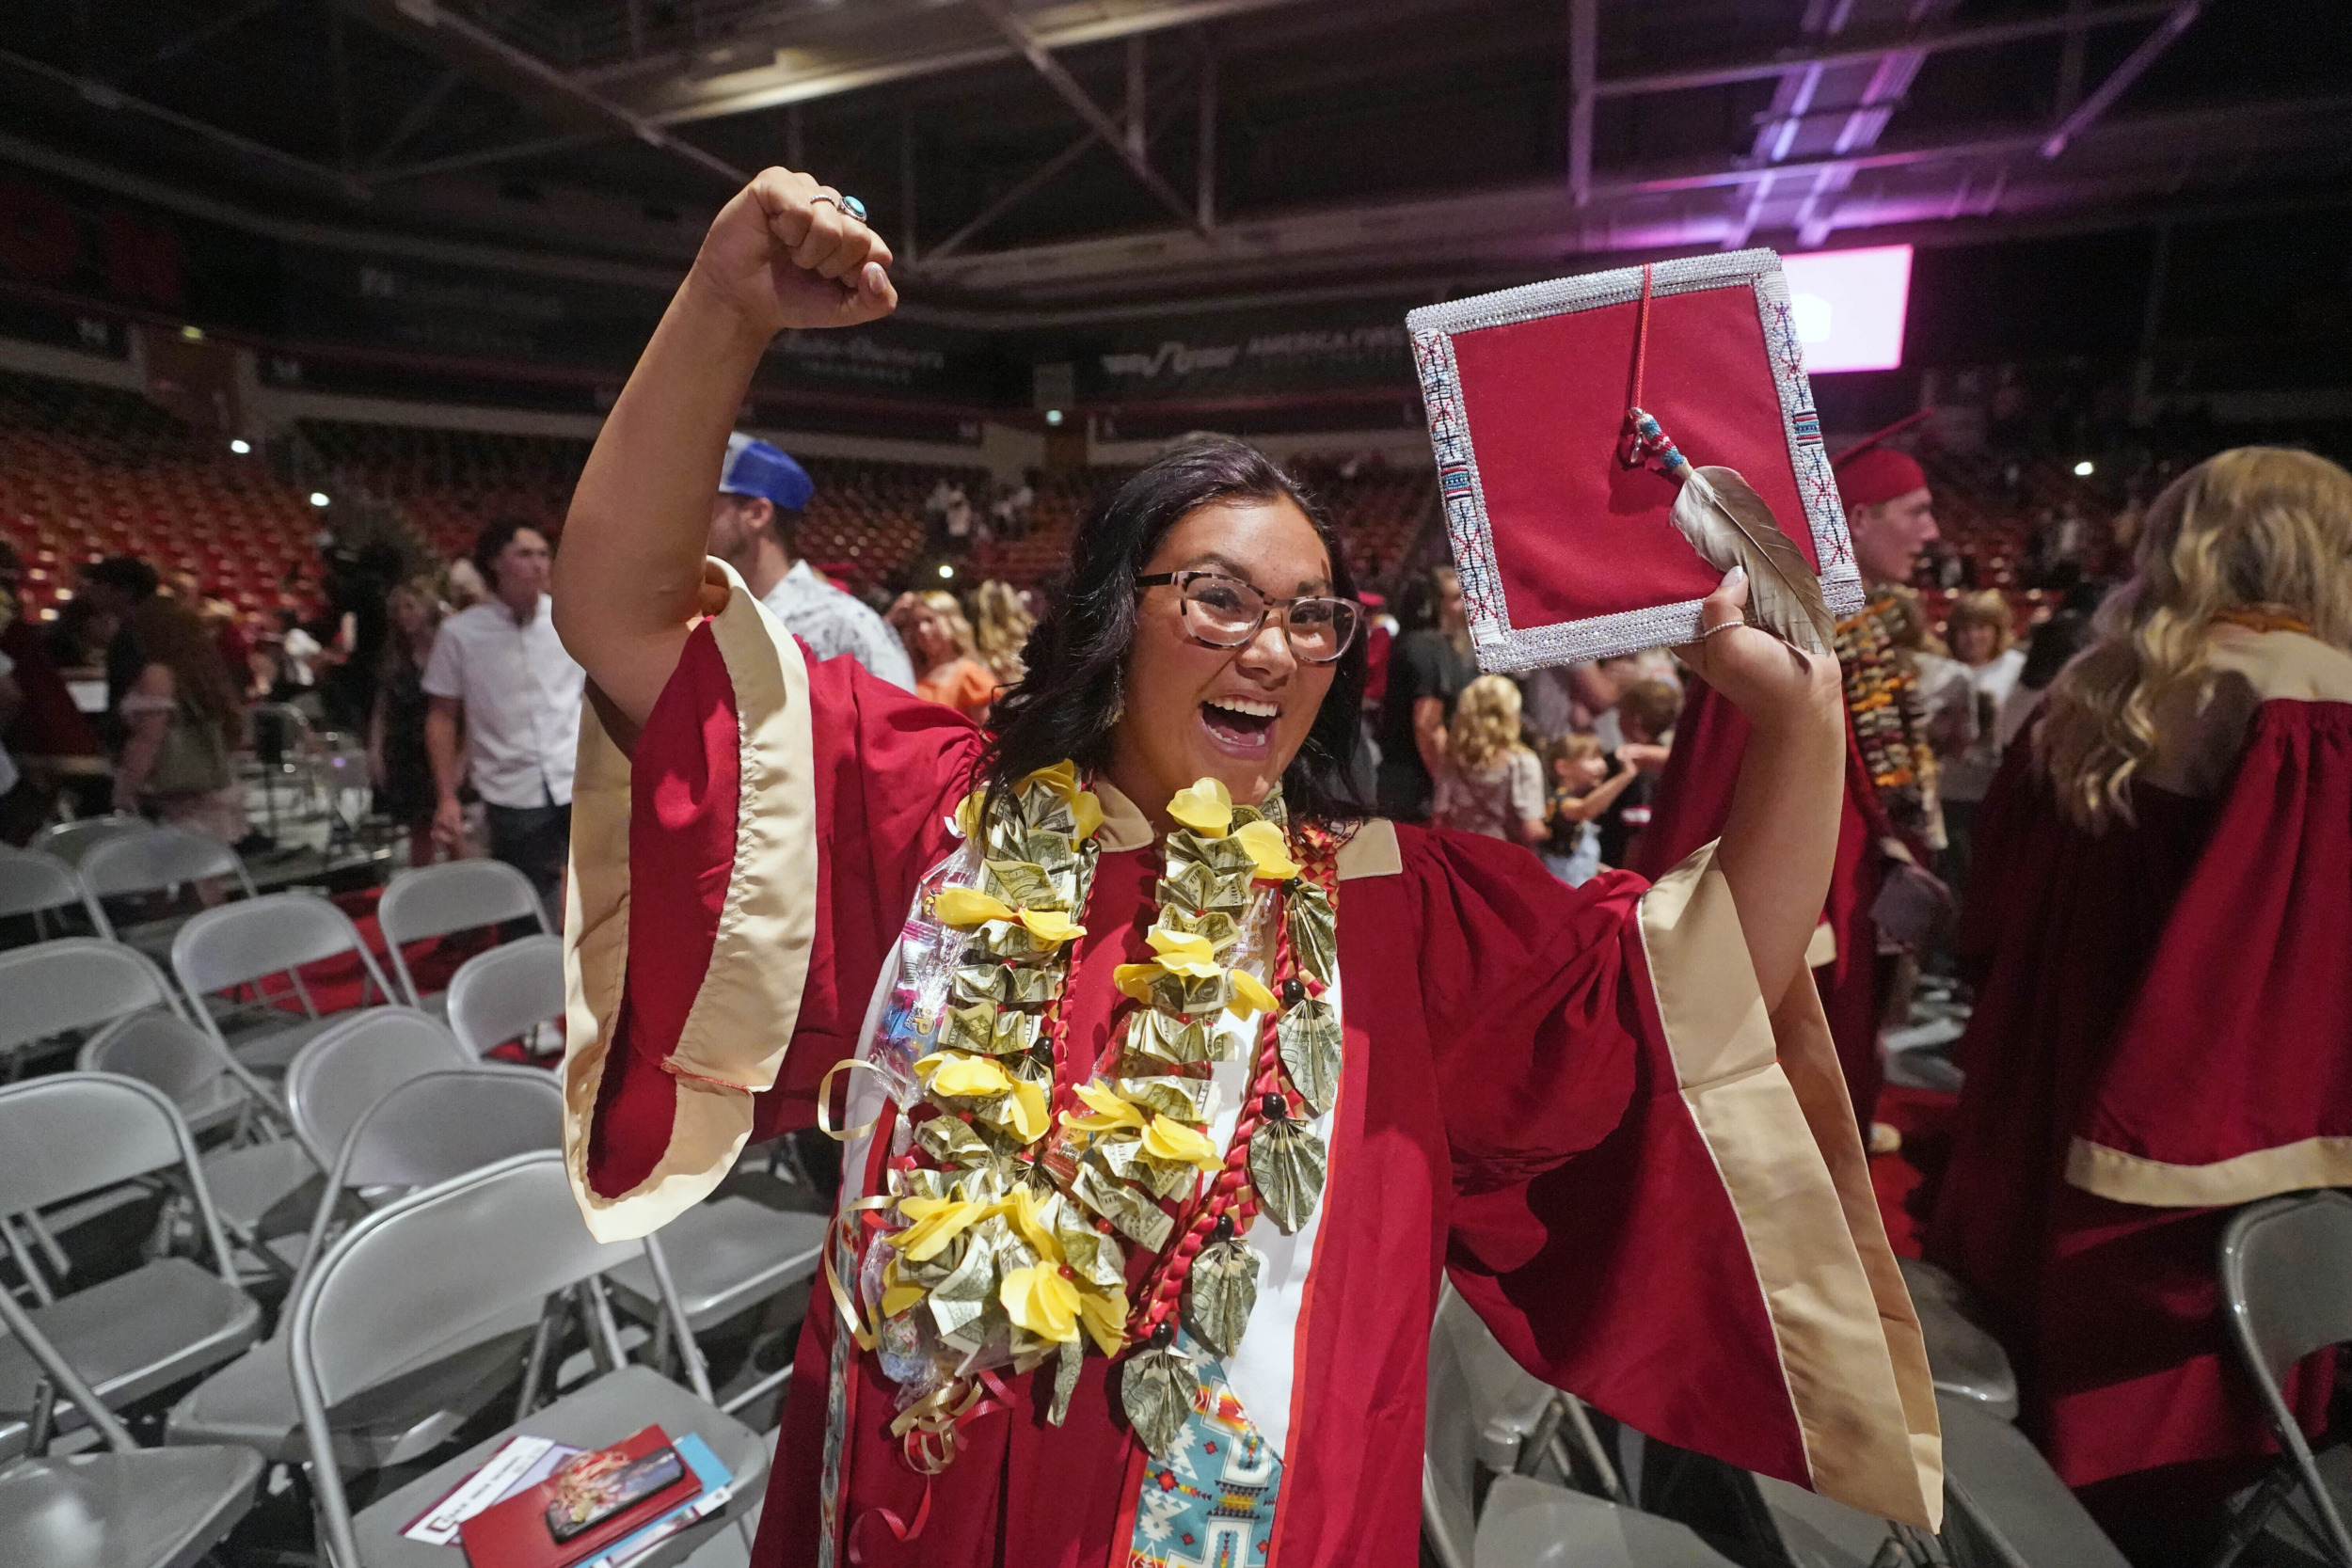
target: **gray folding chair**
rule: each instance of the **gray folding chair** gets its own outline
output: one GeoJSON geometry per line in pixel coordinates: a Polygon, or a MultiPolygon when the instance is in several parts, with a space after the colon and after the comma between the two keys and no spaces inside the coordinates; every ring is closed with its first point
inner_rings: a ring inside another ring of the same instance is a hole
{"type": "MultiPolygon", "coordinates": [[[[536,1069],[491,1064],[425,1073],[394,1085],[363,1113],[344,1139],[313,1217],[293,1293],[298,1295],[309,1272],[331,1251],[330,1236],[340,1210],[386,1205],[412,1192],[520,1154],[562,1148],[564,1098],[555,1079],[536,1069]]],[[[507,1321],[488,1323],[478,1341],[456,1350],[437,1346],[427,1365],[408,1369],[333,1413],[334,1439],[340,1463],[354,1470],[409,1463],[442,1443],[467,1420],[505,1395],[519,1375],[522,1351],[542,1313],[528,1304],[507,1321]]],[[[279,1461],[297,1462],[303,1453],[285,1333],[281,1331],[189,1392],[168,1415],[167,1443],[241,1443],[279,1461]]]]}
{"type": "Polygon", "coordinates": [[[2292,1544],[2304,1555],[2352,1565],[2352,1536],[2346,1532],[2342,1481],[2331,1482],[2325,1469],[2343,1470],[2344,1449],[2315,1457],[2283,1395],[2283,1381],[2295,1363],[2327,1346],[2352,1339],[2352,1196],[2332,1191],[2292,1194],[2247,1206],[2230,1219],[2219,1245],[2218,1267],[2226,1318],[2242,1365],[2259,1392],[2269,1426],[2288,1456],[2234,1507],[2231,1528],[2215,1566],[2227,1568],[2265,1529],[2282,1502],[2294,1525],[2292,1544]],[[2314,1520],[2295,1507],[2297,1492],[2314,1520]]]}
{"type": "Polygon", "coordinates": [[[258,1112],[276,1114],[278,1107],[270,1092],[208,1034],[174,1011],[153,1009],[121,1019],[92,1035],[83,1045],[75,1061],[76,1070],[106,1072],[135,1078],[157,1087],[171,1099],[193,1135],[199,1136],[221,1127],[244,1122],[258,1112]]]}
{"type": "MultiPolygon", "coordinates": [[[[829,1222],[826,1216],[777,1210],[740,1196],[709,1198],[680,1214],[664,1231],[679,1292],[693,1330],[702,1334],[816,1275],[829,1222]]],[[[565,1007],[561,942],[553,936],[534,936],[500,945],[469,959],[453,977],[448,995],[451,1028],[469,1050],[480,1053],[520,1036],[565,1007]]],[[[660,1300],[644,1262],[620,1267],[612,1277],[616,1304],[641,1321],[659,1325],[660,1300]]],[[[726,1408],[739,1410],[789,1380],[788,1367],[732,1395],[726,1408]]]]}
{"type": "Polygon", "coordinates": [[[54,855],[36,851],[20,851],[0,847],[0,916],[32,915],[36,935],[46,941],[52,934],[50,912],[68,908],[80,910],[100,938],[111,939],[116,934],[101,903],[90,894],[69,863],[54,855]]]}
{"type": "Polygon", "coordinates": [[[2128,1568],[2127,1561],[2042,1456],[2014,1425],[1986,1412],[1979,1401],[1938,1389],[1937,1396],[1946,1477],[1946,1524],[1943,1537],[1956,1563],[1989,1568],[2128,1568]]]}
{"type": "Polygon", "coordinates": [[[1972,1401],[1989,1415],[2013,1421],[2019,1411],[2019,1390],[2014,1371],[2003,1348],[1979,1323],[1980,1315],[1971,1292],[1954,1275],[1923,1260],[1899,1257],[1897,1261],[1921,1324],[1934,1388],[1972,1401]]]}
{"type": "Polygon", "coordinates": [[[404,1540],[400,1530],[482,1463],[517,1429],[586,1449],[606,1446],[653,1423],[675,1438],[695,1433],[712,1449],[733,1476],[727,1503],[631,1567],[657,1568],[678,1562],[749,1508],[766,1460],[763,1440],[715,1407],[691,1333],[674,1296],[660,1243],[597,1243],[581,1222],[559,1153],[527,1154],[418,1194],[361,1220],[306,1280],[288,1313],[294,1379],[310,1456],[322,1541],[340,1568],[446,1568],[447,1550],[404,1540]],[[592,1280],[638,1252],[650,1261],[684,1354],[691,1393],[644,1367],[627,1364],[615,1336],[602,1341],[612,1370],[353,1513],[335,1458],[328,1408],[488,1323],[537,1306],[553,1294],[592,1280]]]}
{"type": "Polygon", "coordinates": [[[545,1071],[501,1063],[485,1063],[422,1073],[392,1087],[364,1112],[343,1141],[329,1176],[327,1196],[315,1212],[305,1258],[306,1270],[326,1255],[339,1196],[354,1193],[373,1207],[523,1153],[563,1149],[564,1102],[561,1083],[545,1071]]]}
{"type": "Polygon", "coordinates": [[[527,1039],[541,1022],[563,1018],[565,1008],[564,977],[561,938],[542,934],[501,944],[469,958],[453,976],[446,996],[450,1027],[468,1050],[479,1057],[509,1040],[527,1039]]]}
{"type": "Polygon", "coordinates": [[[379,1007],[334,1017],[300,1051],[288,1069],[283,1095],[293,1138],[215,1151],[205,1158],[205,1171],[226,1227],[265,1266],[290,1276],[300,1260],[299,1246],[316,1205],[320,1185],[351,1127],[388,1089],[423,1073],[472,1065],[445,1028],[427,1015],[406,1007],[379,1007]]]}
{"type": "Polygon", "coordinates": [[[530,880],[514,866],[490,859],[470,859],[408,869],[394,877],[378,900],[377,918],[402,993],[408,1005],[437,1012],[444,1010],[444,998],[421,996],[401,949],[410,942],[526,918],[535,922],[540,932],[552,935],[545,909],[530,880]]]}
{"type": "MultiPolygon", "coordinates": [[[[152,961],[133,948],[99,938],[63,938],[0,954],[0,1074],[13,1075],[40,1043],[72,1033],[88,1031],[159,1007],[176,1012],[182,1003],[152,961]]],[[[60,1227],[75,1225],[136,1196],[135,1190],[122,1187],[84,1199],[53,1216],[60,1227]]],[[[23,1215],[57,1274],[65,1273],[69,1262],[40,1215],[23,1215]]],[[[12,1253],[22,1243],[0,1208],[0,1237],[12,1253]]]]}
{"type": "MultiPolygon", "coordinates": [[[[240,857],[228,845],[185,828],[150,825],[145,831],[110,835],[89,847],[76,866],[85,884],[98,900],[168,893],[205,881],[232,885],[249,899],[256,890],[240,857]]],[[[119,929],[120,938],[161,960],[167,958],[180,919],[169,917],[119,929]]]]}
{"type": "MultiPolygon", "coordinates": [[[[820,1266],[830,1216],[774,1209],[748,1197],[732,1196],[707,1199],[688,1210],[663,1228],[677,1294],[694,1331],[699,1335],[741,1314],[788,1288],[813,1278],[820,1266]]],[[[610,1281],[615,1305],[634,1318],[656,1325],[658,1347],[667,1348],[660,1335],[660,1297],[645,1259],[628,1260],[612,1272],[610,1281]]],[[[742,1409],[790,1380],[788,1365],[731,1395],[723,1406],[731,1412],[742,1409]]]]}
{"type": "MultiPolygon", "coordinates": [[[[1608,1499],[1530,1478],[1550,1423],[1555,1391],[1525,1372],[1493,1338],[1466,1302],[1449,1285],[1443,1291],[1431,1326],[1422,1508],[1423,1540],[1443,1568],[1528,1568],[1553,1562],[1589,1568],[1726,1568],[1728,1562],[1683,1526],[1608,1499]]],[[[1615,1472],[1600,1460],[1612,1482],[1615,1472]]]]}
{"type": "MultiPolygon", "coordinates": [[[[157,1172],[171,1171],[190,1202],[217,1272],[210,1273],[185,1258],[164,1256],[81,1291],[60,1296],[41,1279],[37,1259],[17,1255],[41,1304],[32,1313],[38,1324],[111,1407],[133,1403],[231,1360],[260,1337],[261,1310],[236,1285],[233,1262],[192,1140],[171,1103],[159,1090],[135,1080],[104,1074],[65,1073],[0,1087],[0,1213],[24,1213],[157,1172]]],[[[0,1414],[30,1411],[40,1372],[22,1340],[0,1341],[0,1414]]]]}
{"type": "Polygon", "coordinates": [[[152,961],[135,949],[102,938],[72,937],[0,953],[0,1062],[12,1059],[26,1048],[73,1031],[89,1030],[157,1006],[178,1013],[182,1004],[152,961]]]}
{"type": "Polygon", "coordinates": [[[112,839],[152,831],[155,825],[140,816],[126,814],[109,814],[66,822],[48,824],[33,834],[28,848],[52,855],[76,867],[92,848],[112,839]]]}
{"type": "Polygon", "coordinates": [[[1495,1479],[1477,1521],[1471,1557],[1447,1559],[1448,1568],[1736,1568],[1735,1560],[1716,1551],[1684,1524],[1522,1476],[1505,1475],[1495,1479]]]}
{"type": "Polygon", "coordinates": [[[351,920],[329,900],[310,894],[288,892],[213,908],[194,916],[178,931],[171,947],[171,966],[201,1022],[247,1068],[263,1073],[281,1072],[304,1045],[330,1024],[320,1014],[298,973],[301,967],[343,955],[356,955],[362,968],[360,1006],[365,1007],[370,985],[387,1002],[394,994],[351,920]],[[224,1033],[204,997],[251,985],[277,975],[284,975],[306,1015],[298,1019],[264,1002],[261,1021],[232,1037],[224,1033]]]}
{"type": "Polygon", "coordinates": [[[54,1458],[28,1433],[28,1454],[13,1463],[0,1463],[0,1563],[37,1568],[193,1568],[250,1509],[263,1461],[249,1449],[229,1447],[142,1451],[84,1378],[8,1293],[0,1290],[0,1323],[11,1343],[22,1346],[56,1395],[62,1396],[103,1437],[105,1450],[54,1458]]]}
{"type": "Polygon", "coordinates": [[[331,1166],[354,1126],[392,1088],[427,1073],[469,1069],[476,1065],[441,1022],[418,1009],[391,1006],[342,1016],[305,1047],[289,1069],[285,1086],[288,1108],[300,1136],[322,1159],[323,1168],[331,1166]]]}

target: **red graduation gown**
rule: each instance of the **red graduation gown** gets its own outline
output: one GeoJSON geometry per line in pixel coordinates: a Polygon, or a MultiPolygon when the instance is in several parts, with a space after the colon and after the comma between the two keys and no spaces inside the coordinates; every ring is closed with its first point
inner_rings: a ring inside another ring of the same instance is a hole
{"type": "MultiPolygon", "coordinates": [[[[1342,851],[1337,895],[1344,1060],[1327,1179],[1303,1291],[1286,1313],[1262,1298],[1248,1335],[1282,1337],[1286,1408],[1251,1412],[1279,1439],[1281,1487],[1266,1559],[1295,1565],[1415,1562],[1428,1323],[1447,1275],[1524,1366],[1645,1431],[1893,1516],[1926,1521],[1939,1510],[1940,1464],[1923,1350],[1883,1237],[1811,989],[1766,1017],[1711,850],[1652,888],[1626,875],[1570,891],[1515,846],[1373,822],[1342,851]]],[[[808,1121],[821,1077],[859,1048],[875,986],[924,874],[958,847],[947,819],[985,741],[964,719],[866,677],[850,659],[815,663],[716,565],[730,607],[699,628],[628,760],[586,720],[567,939],[574,986],[567,1076],[570,1164],[585,1218],[601,1237],[643,1234],[711,1189],[747,1136],[808,1121]]],[[[1063,1427],[1042,1419],[1052,1371],[1008,1379],[1011,1405],[970,1422],[954,1464],[927,1482],[887,1432],[895,1391],[871,1351],[835,1355],[836,1308],[818,1291],[804,1330],[755,1561],[1045,1565],[1127,1564],[1138,1489],[1158,1480],[1123,1421],[1104,1359],[1090,1354],[1063,1427]]],[[[1115,1023],[1114,965],[1141,957],[1158,857],[1141,816],[1104,785],[1103,853],[1073,960],[1055,1109],[1067,1109],[1115,1023]]]]}
{"type": "MultiPolygon", "coordinates": [[[[1862,1126],[1869,1123],[1885,1076],[1878,1040],[1884,1004],[1873,909],[1880,889],[1884,857],[1880,845],[1895,837],[1853,741],[1850,723],[1846,777],[1837,847],[1813,970],[1855,1116],[1862,1126]]],[[[1651,878],[1661,876],[1695,849],[1719,836],[1729,809],[1748,736],[1745,715],[1693,675],[1686,681],[1686,701],[1653,802],[1651,819],[1633,847],[1630,869],[1651,878]]]]}
{"type": "MultiPolygon", "coordinates": [[[[2216,692],[2196,733],[2166,737],[2155,765],[2131,786],[2135,820],[2091,835],[2062,816],[2026,744],[2013,745],[1978,818],[1977,869],[1960,944],[1982,983],[1959,1058],[1965,1073],[1953,1157],[1940,1192],[1930,1250],[1980,1292],[2022,1377],[2025,1425],[2061,1473],[2117,1528],[2175,1537],[2275,1450],[2219,1322],[2214,1250],[2230,1207],[2277,1193],[2352,1181],[2352,659],[2308,638],[2219,627],[2215,634],[2216,692]]],[[[2315,1425],[2328,1397],[2328,1369],[2316,1357],[2291,1382],[2290,1396],[2315,1425]]]]}

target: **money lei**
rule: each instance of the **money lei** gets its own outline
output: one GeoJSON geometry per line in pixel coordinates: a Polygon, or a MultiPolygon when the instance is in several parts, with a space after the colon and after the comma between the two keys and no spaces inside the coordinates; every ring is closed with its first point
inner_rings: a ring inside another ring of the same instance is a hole
{"type": "Polygon", "coordinates": [[[1171,1342],[1177,1315],[1220,1355],[1232,1353],[1254,1303],[1260,1259],[1237,1235],[1260,1207],[1288,1234],[1306,1223],[1321,1195],[1326,1152],[1307,1119],[1328,1109],[1338,1086],[1341,1036],[1336,1011],[1322,998],[1336,973],[1335,921],[1327,887],[1291,858],[1279,791],[1261,807],[1234,806],[1221,784],[1206,780],[1174,799],[1148,962],[1119,967],[1118,987],[1137,1002],[1104,1075],[1075,1089],[1083,1107],[1046,1123],[1071,954],[1092,878],[1101,809],[1067,762],[1006,791],[984,825],[977,794],[959,807],[959,823],[980,843],[981,886],[942,890],[933,908],[943,924],[972,932],[932,1052],[914,1063],[925,1101],[911,1117],[914,1141],[938,1167],[894,1171],[897,1219],[882,1280],[884,1326],[903,1321],[954,1360],[956,1382],[983,1364],[1030,1370],[1050,1356],[1058,1360],[1050,1420],[1063,1418],[1087,1344],[1112,1357],[1142,1339],[1121,1371],[1122,1402],[1146,1447],[1165,1454],[1187,1418],[1196,1373],[1171,1342]],[[1216,1029],[1219,1012],[1262,1017],[1249,1092],[1228,1149],[1219,1151],[1204,1131],[1218,1110],[1209,1065],[1236,1055],[1237,1039],[1216,1029]],[[1275,927],[1280,998],[1244,968],[1225,964],[1261,881],[1282,886],[1275,927]],[[1128,1305],[1126,1243],[1156,1254],[1140,1302],[1128,1305]],[[1181,1236],[1164,1202],[1187,1217],[1181,1236]]]}

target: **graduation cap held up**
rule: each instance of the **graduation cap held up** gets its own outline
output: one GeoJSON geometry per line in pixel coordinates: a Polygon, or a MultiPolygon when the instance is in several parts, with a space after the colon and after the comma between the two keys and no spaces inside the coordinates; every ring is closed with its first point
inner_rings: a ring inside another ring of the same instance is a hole
{"type": "Polygon", "coordinates": [[[1438,468],[1439,491],[1481,665],[1512,672],[1687,641],[1699,633],[1701,602],[1732,565],[1744,566],[1751,583],[1749,619],[1808,650],[1829,651],[1836,617],[1860,608],[1861,589],[1776,254],[1759,249],[1586,275],[1418,309],[1407,318],[1438,468]]]}

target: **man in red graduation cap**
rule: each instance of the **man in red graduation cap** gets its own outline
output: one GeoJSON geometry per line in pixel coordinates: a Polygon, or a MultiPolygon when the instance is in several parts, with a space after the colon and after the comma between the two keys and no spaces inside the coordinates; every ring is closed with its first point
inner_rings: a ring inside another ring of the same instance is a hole
{"type": "MultiPolygon", "coordinates": [[[[1880,909],[1890,865],[1923,866],[1942,839],[1933,768],[1916,676],[1897,645],[1898,588],[1909,580],[1927,544],[1938,537],[1927,476],[1917,460],[1873,438],[1836,460],[1836,472],[1855,557],[1869,597],[1863,610],[1838,625],[1836,641],[1851,722],[1847,783],[1836,867],[1820,929],[1810,955],[1858,1122],[1867,1128],[1883,1080],[1878,1035],[1894,967],[1881,959],[1883,934],[1874,909],[1894,926],[1926,900],[1893,896],[1880,909]]],[[[1634,847],[1631,869],[1655,878],[1722,832],[1749,728],[1739,710],[1694,678],[1658,790],[1649,826],[1634,847]]],[[[1892,1138],[1872,1126],[1874,1150],[1892,1138]]]]}

